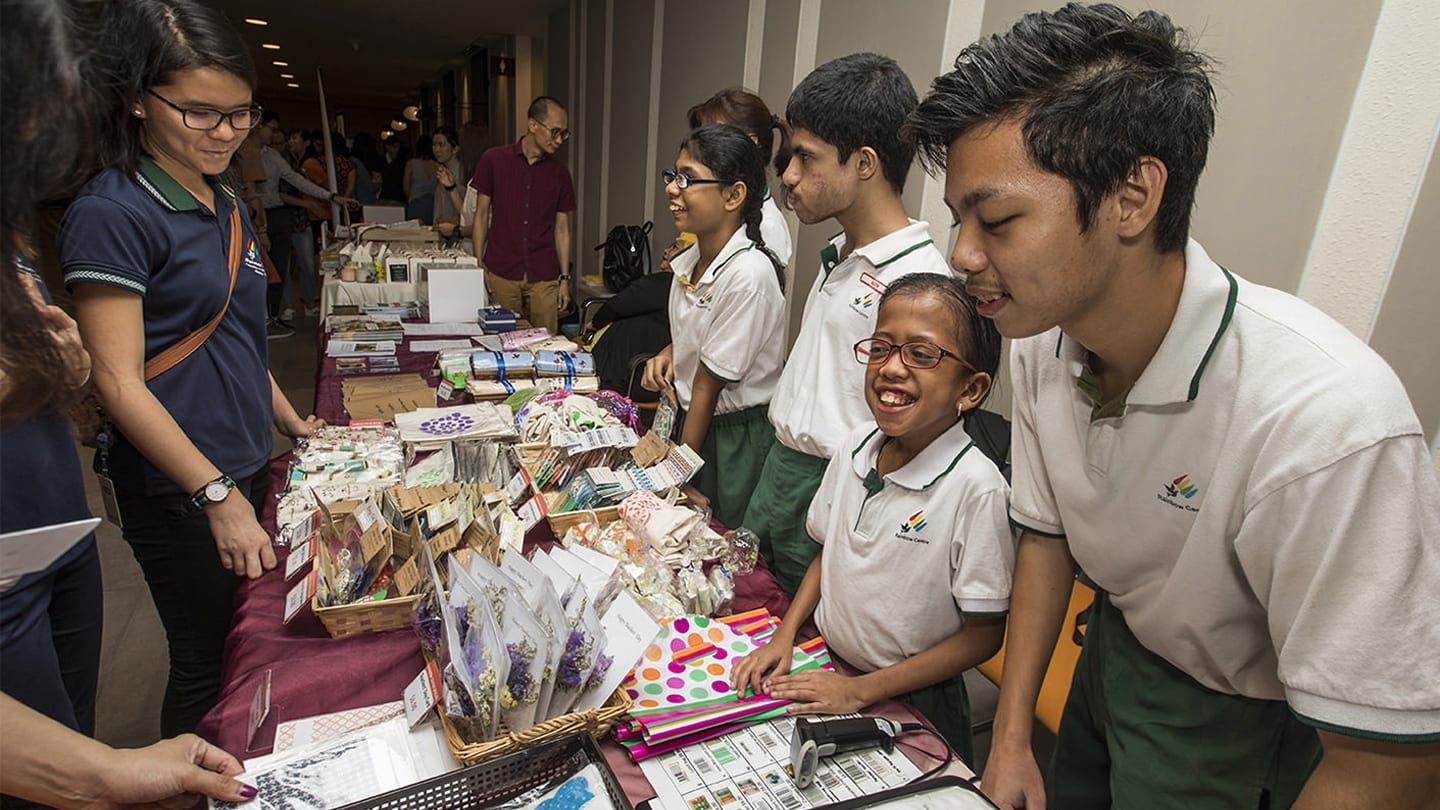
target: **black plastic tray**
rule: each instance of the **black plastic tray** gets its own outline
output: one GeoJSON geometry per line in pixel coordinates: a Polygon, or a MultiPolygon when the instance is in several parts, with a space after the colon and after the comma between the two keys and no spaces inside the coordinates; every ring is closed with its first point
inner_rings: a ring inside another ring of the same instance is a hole
{"type": "Polygon", "coordinates": [[[591,736],[581,732],[470,766],[360,802],[345,806],[342,810],[455,810],[461,808],[480,808],[520,794],[530,789],[571,775],[590,763],[598,764],[612,805],[622,810],[634,810],[591,736]]]}

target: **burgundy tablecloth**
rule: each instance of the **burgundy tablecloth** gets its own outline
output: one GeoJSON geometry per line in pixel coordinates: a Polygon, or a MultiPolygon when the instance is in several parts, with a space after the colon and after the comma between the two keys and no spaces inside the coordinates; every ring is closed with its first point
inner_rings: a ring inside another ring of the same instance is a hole
{"type": "MultiPolygon", "coordinates": [[[[325,356],[323,335],[319,351],[314,413],[330,424],[348,424],[349,418],[343,407],[342,377],[334,372],[336,358],[325,356]]],[[[440,380],[434,370],[435,352],[414,353],[407,350],[411,341],[407,338],[399,344],[396,355],[399,363],[399,373],[420,374],[434,387],[440,380]]],[[[427,340],[436,338],[421,338],[427,340]]]]}
{"type": "MultiPolygon", "coordinates": [[[[243,583],[237,595],[235,618],[229,635],[222,693],[216,706],[204,717],[196,731],[243,760],[270,752],[275,723],[399,700],[405,687],[424,667],[417,638],[407,630],[331,639],[316,618],[306,609],[288,625],[282,623],[284,599],[289,588],[283,577],[286,550],[279,549],[280,564],[259,579],[243,583]],[[252,701],[267,670],[271,679],[271,714],[252,747],[247,739],[252,701]]],[[[737,579],[734,609],[738,612],[763,607],[782,617],[790,602],[762,561],[754,573],[737,579]]],[[[331,423],[345,424],[340,379],[334,372],[334,359],[325,357],[322,350],[317,377],[315,413],[331,423]]],[[[653,797],[654,791],[638,766],[630,762],[622,747],[610,739],[601,747],[633,803],[653,797]]],[[[430,375],[433,356],[400,350],[401,371],[430,375]]],[[[289,459],[289,454],[272,462],[272,492],[283,492],[289,459]]],[[[526,538],[526,550],[555,540],[544,520],[526,538]]],[[[916,717],[908,706],[890,701],[875,710],[893,716],[916,717]]],[[[262,525],[274,531],[274,498],[262,516],[262,525]]]]}
{"type": "MultiPolygon", "coordinates": [[[[224,684],[219,701],[201,722],[196,732],[244,760],[270,752],[275,723],[399,700],[405,687],[424,666],[417,639],[409,629],[331,639],[311,612],[304,610],[288,625],[282,623],[284,600],[288,588],[283,576],[286,550],[280,549],[280,566],[256,580],[243,583],[238,594],[234,624],[228,637],[224,684]],[[271,676],[271,714],[252,748],[248,739],[251,704],[267,670],[271,676]]],[[[778,616],[788,608],[789,600],[763,562],[753,574],[736,579],[735,611],[765,607],[778,616]]],[[[622,747],[611,740],[601,746],[634,803],[655,795],[639,767],[630,762],[622,747]]],[[[526,538],[526,549],[555,542],[547,524],[542,521],[526,538]]],[[[272,463],[272,484],[278,492],[288,468],[288,455],[272,463]]],[[[273,503],[261,523],[273,528],[273,503]]]]}

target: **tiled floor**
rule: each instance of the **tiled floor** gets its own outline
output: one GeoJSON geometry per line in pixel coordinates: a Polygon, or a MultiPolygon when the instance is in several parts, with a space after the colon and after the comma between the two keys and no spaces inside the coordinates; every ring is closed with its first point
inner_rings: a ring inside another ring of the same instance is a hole
{"type": "MultiPolygon", "coordinates": [[[[104,522],[97,533],[105,579],[105,626],[96,725],[98,738],[115,746],[139,746],[159,739],[159,714],[168,664],[164,634],[140,570],[116,528],[104,522]]],[[[304,413],[313,405],[316,362],[315,318],[297,318],[297,335],[270,343],[272,373],[293,404],[304,413]]],[[[993,718],[996,688],[973,670],[966,679],[976,723],[993,718]]],[[[1051,741],[1044,729],[1036,726],[1036,749],[1042,763],[1046,762],[1051,741]]],[[[989,731],[976,734],[977,764],[982,768],[989,746],[989,731]]],[[[86,476],[93,513],[104,514],[92,476],[86,476]]],[[[289,441],[276,435],[276,454],[289,450],[289,441]]],[[[81,447],[82,457],[88,460],[90,451],[81,447]]]]}

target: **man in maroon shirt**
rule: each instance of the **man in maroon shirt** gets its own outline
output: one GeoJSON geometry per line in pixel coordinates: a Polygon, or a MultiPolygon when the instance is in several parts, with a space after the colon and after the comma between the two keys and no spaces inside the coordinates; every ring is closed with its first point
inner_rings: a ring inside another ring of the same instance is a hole
{"type": "Polygon", "coordinates": [[[570,280],[571,216],[576,206],[572,179],[565,165],[552,156],[570,136],[567,110],[554,98],[542,96],[534,100],[528,110],[527,131],[517,143],[493,147],[482,155],[471,183],[478,195],[472,239],[476,256],[485,272],[491,303],[515,312],[535,325],[558,331],[558,314],[570,307],[570,280]]]}

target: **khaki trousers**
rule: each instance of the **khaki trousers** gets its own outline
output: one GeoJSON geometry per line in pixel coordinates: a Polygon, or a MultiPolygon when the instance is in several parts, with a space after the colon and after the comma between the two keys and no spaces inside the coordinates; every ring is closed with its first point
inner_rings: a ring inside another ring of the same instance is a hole
{"type": "Polygon", "coordinates": [[[490,304],[500,306],[527,320],[534,326],[547,328],[552,334],[558,334],[558,292],[559,280],[537,281],[519,281],[502,278],[488,271],[486,281],[490,297],[490,304]]]}

